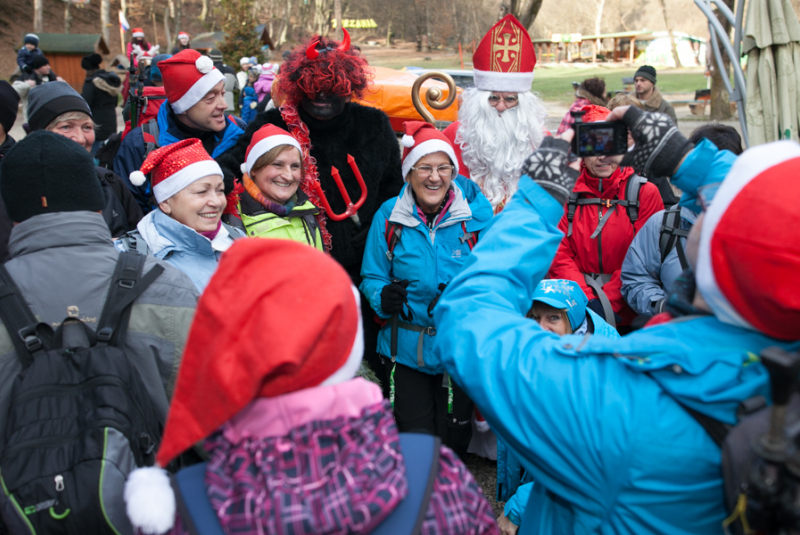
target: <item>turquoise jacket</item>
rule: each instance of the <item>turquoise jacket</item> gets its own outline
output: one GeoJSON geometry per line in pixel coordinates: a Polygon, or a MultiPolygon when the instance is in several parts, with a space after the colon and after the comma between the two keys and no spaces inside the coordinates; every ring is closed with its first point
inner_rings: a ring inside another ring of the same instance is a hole
{"type": "MultiPolygon", "coordinates": [[[[434,327],[434,320],[428,313],[429,304],[440,294],[439,284],[448,284],[461,269],[471,252],[469,244],[460,239],[465,236],[462,221],[469,233],[481,231],[493,216],[491,205],[473,182],[459,175],[451,184],[453,195],[451,203],[431,230],[418,210],[409,183],[404,187],[399,196],[385,202],[372,221],[362,265],[360,290],[366,296],[375,312],[383,319],[390,318],[381,308],[381,290],[394,279],[411,281],[408,287],[408,303],[412,316],[407,323],[425,328],[434,327]],[[394,259],[389,261],[386,231],[390,224],[402,225],[402,233],[393,250],[394,259]]],[[[401,328],[398,331],[398,349],[397,362],[430,374],[440,374],[444,370],[439,360],[433,353],[433,340],[435,336],[401,328]],[[421,336],[423,344],[422,349],[423,366],[418,366],[418,344],[421,336]]],[[[391,330],[388,323],[379,333],[378,352],[386,357],[391,355],[391,330]]]]}
{"type": "Polygon", "coordinates": [[[649,327],[616,340],[600,336],[556,336],[524,317],[536,285],[546,274],[563,234],[556,229],[564,209],[528,177],[522,177],[512,202],[488,227],[464,267],[447,288],[433,314],[438,330],[433,349],[454,380],[464,389],[497,434],[515,454],[535,481],[519,533],[720,534],[725,511],[718,446],[676,400],[702,413],[732,425],[739,402],[755,395],[769,396],[768,374],[757,358],[760,351],[771,344],[797,350],[799,343],[786,344],[754,332],[722,323],[711,315],[649,327]]]}

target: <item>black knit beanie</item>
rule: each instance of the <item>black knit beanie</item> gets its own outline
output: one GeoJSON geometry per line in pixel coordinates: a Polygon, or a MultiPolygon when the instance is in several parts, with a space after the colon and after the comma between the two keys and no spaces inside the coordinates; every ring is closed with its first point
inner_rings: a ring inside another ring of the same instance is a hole
{"type": "Polygon", "coordinates": [[[0,122],[6,134],[10,131],[16,119],[18,110],[18,106],[20,99],[19,95],[8,82],[0,79],[0,122]]]}
{"type": "Polygon", "coordinates": [[[650,81],[655,85],[656,83],[656,71],[654,67],[647,65],[643,65],[635,72],[634,78],[639,77],[645,78],[650,81]]]}
{"type": "Polygon", "coordinates": [[[24,39],[23,44],[32,44],[36,47],[38,47],[39,43],[39,39],[37,35],[32,33],[31,33],[24,35],[24,39]]]}
{"type": "Polygon", "coordinates": [[[98,70],[102,60],[102,56],[96,53],[82,57],[81,62],[81,68],[88,71],[93,70],[98,70]]]}
{"type": "Polygon", "coordinates": [[[33,58],[29,64],[30,68],[33,70],[37,69],[49,64],[49,60],[43,56],[38,55],[33,58]]]}
{"type": "Polygon", "coordinates": [[[65,137],[46,131],[35,131],[15,144],[7,153],[0,164],[0,193],[10,218],[13,222],[21,222],[40,214],[56,212],[99,211],[104,208],[104,195],[90,153],[77,143],[65,137]]]}
{"type": "Polygon", "coordinates": [[[56,81],[43,84],[30,89],[28,96],[28,123],[31,131],[46,129],[58,116],[71,111],[83,112],[92,117],[91,109],[81,95],[65,82],[56,81]]]}

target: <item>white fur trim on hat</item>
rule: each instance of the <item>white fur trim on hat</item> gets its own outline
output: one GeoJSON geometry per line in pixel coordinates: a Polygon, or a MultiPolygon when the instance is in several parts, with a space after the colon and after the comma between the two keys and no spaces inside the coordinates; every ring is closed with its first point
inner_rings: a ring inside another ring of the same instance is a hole
{"type": "Polygon", "coordinates": [[[176,510],[176,502],[174,493],[171,486],[169,477],[165,471],[157,467],[147,467],[134,470],[129,475],[124,487],[124,499],[126,503],[126,513],[134,528],[139,530],[148,535],[163,534],[173,528],[176,510]]]}
{"type": "Polygon", "coordinates": [[[135,186],[141,186],[145,184],[146,180],[146,175],[138,170],[132,172],[129,177],[131,184],[135,186]]]}
{"type": "Polygon", "coordinates": [[[240,65],[249,64],[250,62],[250,61],[249,57],[242,57],[239,62],[240,62],[240,65]]]}
{"type": "Polygon", "coordinates": [[[145,36],[144,32],[135,32],[131,35],[135,38],[142,38],[145,36]]]}
{"type": "Polygon", "coordinates": [[[696,272],[697,288],[718,319],[725,323],[753,329],[755,328],[738,313],[720,290],[711,263],[711,242],[717,226],[731,203],[747,184],[769,168],[788,160],[800,157],[800,145],[792,141],[781,141],[753,147],[738,157],[715,195],[712,203],[705,215],[701,231],[696,272]]]}
{"type": "Polygon", "coordinates": [[[349,356],[344,364],[324,381],[319,386],[327,386],[342,383],[350,380],[354,378],[361,364],[364,351],[364,338],[361,311],[360,302],[360,293],[355,287],[351,286],[352,291],[355,299],[358,312],[357,321],[357,332],[349,356]]]}
{"type": "Polygon", "coordinates": [[[412,167],[422,158],[426,155],[441,151],[446,153],[454,166],[455,175],[452,176],[458,175],[458,162],[451,144],[441,139],[430,139],[421,143],[412,149],[407,156],[403,159],[402,166],[402,174],[405,181],[412,167]]]}
{"type": "Polygon", "coordinates": [[[153,188],[153,193],[158,203],[165,201],[192,183],[207,176],[213,175],[224,176],[220,167],[214,160],[202,160],[189,165],[165,179],[159,182],[153,188]]]}
{"type": "Polygon", "coordinates": [[[534,72],[525,72],[509,73],[490,71],[484,71],[473,69],[475,87],[480,90],[504,92],[526,92],[530,91],[534,77],[534,72]]]}
{"type": "Polygon", "coordinates": [[[298,149],[302,156],[302,150],[298,141],[294,138],[287,135],[273,135],[263,139],[250,149],[245,163],[246,167],[246,172],[249,174],[258,159],[264,154],[276,147],[282,145],[291,145],[298,149]]]}
{"type": "Polygon", "coordinates": [[[200,55],[195,62],[196,67],[201,74],[206,74],[210,72],[214,67],[213,61],[208,56],[204,56],[200,55]]]}
{"type": "Polygon", "coordinates": [[[220,82],[225,80],[224,75],[218,69],[214,68],[211,71],[205,74],[193,84],[191,88],[179,99],[175,102],[170,103],[174,112],[177,114],[185,113],[190,108],[196,104],[215,86],[220,82]]]}

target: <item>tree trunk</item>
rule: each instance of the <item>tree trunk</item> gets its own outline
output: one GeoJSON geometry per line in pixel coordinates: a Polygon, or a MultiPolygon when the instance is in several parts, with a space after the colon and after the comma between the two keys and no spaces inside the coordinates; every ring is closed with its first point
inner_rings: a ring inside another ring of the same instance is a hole
{"type": "Polygon", "coordinates": [[[530,29],[542,5],[543,0],[511,0],[510,5],[510,10],[525,28],[530,29]]]}
{"type": "Polygon", "coordinates": [[[104,40],[110,48],[110,35],[109,31],[110,23],[110,0],[101,0],[101,8],[100,12],[101,18],[101,32],[104,40]]]}
{"type": "Polygon", "coordinates": [[[35,32],[43,32],[43,0],[34,0],[34,13],[33,26],[35,32]]]}
{"type": "Polygon", "coordinates": [[[172,43],[172,39],[169,21],[169,11],[170,13],[169,7],[166,7],[164,13],[164,18],[163,20],[166,39],[168,43],[172,43]]]}
{"type": "Polygon", "coordinates": [[[429,54],[431,51],[431,41],[430,18],[430,12],[429,8],[430,2],[426,0],[425,5],[425,30],[427,45],[426,50],[429,54]]]}
{"type": "MultiPolygon", "coordinates": [[[[730,109],[730,96],[724,83],[723,77],[729,77],[730,69],[730,58],[723,52],[723,65],[717,65],[716,58],[710,48],[711,44],[709,41],[708,45],[711,58],[711,72],[710,111],[710,120],[717,121],[729,119],[733,116],[730,109]]],[[[716,15],[727,34],[717,37],[721,39],[730,39],[730,25],[722,13],[717,8],[716,15]]],[[[725,4],[733,10],[733,0],[724,0],[725,4]]]]}
{"type": "Polygon", "coordinates": [[[202,0],[202,8],[200,16],[200,20],[204,22],[206,20],[208,13],[208,0],[202,0]]]}
{"type": "Polygon", "coordinates": [[[387,28],[386,41],[386,47],[390,47],[392,44],[391,40],[392,38],[392,19],[390,18],[388,22],[387,28]]]}
{"type": "Polygon", "coordinates": [[[455,43],[461,43],[462,39],[462,29],[459,23],[457,3],[453,0],[451,2],[453,13],[453,22],[455,30],[455,43]]]}
{"type": "MultiPolygon", "coordinates": [[[[598,0],[598,8],[595,23],[595,35],[601,35],[601,27],[603,12],[604,10],[605,0],[598,0]]],[[[598,52],[602,50],[602,40],[598,38],[595,43],[593,49],[593,62],[596,61],[596,57],[598,52]]]]}
{"type": "MultiPolygon", "coordinates": [[[[177,39],[177,35],[181,29],[182,7],[182,0],[174,0],[176,6],[175,10],[174,29],[174,34],[177,39]]],[[[172,41],[168,39],[167,43],[172,43],[172,41]]]]}
{"type": "Polygon", "coordinates": [[[72,2],[70,1],[65,2],[64,21],[64,33],[69,34],[70,32],[72,16],[71,13],[71,8],[72,2]]]}
{"type": "Polygon", "coordinates": [[[336,22],[336,27],[335,38],[341,41],[343,38],[342,15],[342,4],[341,0],[334,0],[334,14],[336,22]]]}
{"type": "Polygon", "coordinates": [[[674,38],[673,29],[668,16],[667,8],[665,0],[660,0],[661,5],[665,22],[667,28],[670,41],[671,45],[672,53],[675,64],[675,66],[679,68],[682,67],[679,57],[677,49],[677,43],[674,38]]]}

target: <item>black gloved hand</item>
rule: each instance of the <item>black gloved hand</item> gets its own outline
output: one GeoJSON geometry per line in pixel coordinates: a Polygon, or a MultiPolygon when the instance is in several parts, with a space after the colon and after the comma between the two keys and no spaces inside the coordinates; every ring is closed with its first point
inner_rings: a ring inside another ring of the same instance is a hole
{"type": "Polygon", "coordinates": [[[408,286],[408,281],[392,282],[381,289],[381,308],[384,313],[389,314],[393,314],[402,312],[404,303],[406,302],[408,293],[405,286],[408,286]]]}
{"type": "Polygon", "coordinates": [[[568,142],[547,136],[543,141],[538,150],[531,155],[525,162],[523,166],[523,172],[548,192],[557,201],[561,204],[565,204],[579,175],[578,171],[568,167],[568,155],[570,146],[568,142]]]}
{"type": "Polygon", "coordinates": [[[642,172],[649,176],[663,177],[673,175],[684,156],[693,149],[693,145],[679,131],[669,116],[665,114],[652,112],[646,112],[634,106],[630,106],[622,119],[628,127],[635,142],[635,148],[626,154],[622,161],[621,165],[634,168],[637,172],[642,172]]]}

